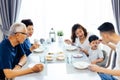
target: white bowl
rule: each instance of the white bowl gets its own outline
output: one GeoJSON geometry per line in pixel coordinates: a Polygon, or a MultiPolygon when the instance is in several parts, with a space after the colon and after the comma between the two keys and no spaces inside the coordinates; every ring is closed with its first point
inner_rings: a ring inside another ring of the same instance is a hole
{"type": "Polygon", "coordinates": [[[83,57],[83,54],[73,54],[72,56],[75,58],[79,58],[83,57]]]}
{"type": "Polygon", "coordinates": [[[65,57],[63,54],[59,54],[56,58],[57,59],[55,60],[62,61],[66,58],[65,57]]]}
{"type": "Polygon", "coordinates": [[[71,51],[76,50],[78,48],[75,46],[66,46],[66,50],[71,51]]]}
{"type": "Polygon", "coordinates": [[[53,55],[46,55],[45,59],[47,60],[45,61],[53,61],[54,57],[53,55]]]}
{"type": "Polygon", "coordinates": [[[33,52],[37,53],[41,53],[45,50],[42,48],[38,48],[33,51],[33,52]]]}
{"type": "Polygon", "coordinates": [[[76,69],[87,69],[89,65],[89,63],[82,61],[78,62],[74,62],[73,65],[76,69]]]}

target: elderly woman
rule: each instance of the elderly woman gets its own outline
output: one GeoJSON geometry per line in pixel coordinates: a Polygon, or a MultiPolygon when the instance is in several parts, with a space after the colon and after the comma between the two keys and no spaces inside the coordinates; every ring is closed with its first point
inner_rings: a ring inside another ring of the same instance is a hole
{"type": "MultiPolygon", "coordinates": [[[[0,80],[5,80],[5,76],[7,78],[14,78],[14,77],[23,75],[35,72],[38,72],[43,70],[43,65],[41,64],[37,64],[31,68],[24,69],[24,70],[19,69],[17,70],[13,68],[17,65],[14,65],[14,61],[17,54],[20,54],[16,52],[21,51],[19,52],[24,53],[24,51],[21,46],[20,44],[24,42],[27,37],[27,30],[25,25],[21,23],[16,23],[12,25],[10,29],[10,33],[7,39],[4,39],[0,44],[0,80]]],[[[24,57],[24,54],[23,55],[24,57]]]]}
{"type": "Polygon", "coordinates": [[[30,55],[33,50],[39,47],[39,44],[35,43],[31,46],[31,44],[29,38],[30,37],[32,36],[34,31],[33,24],[32,20],[30,19],[23,19],[21,22],[25,24],[27,29],[27,37],[23,44],[23,45],[25,52],[25,53],[27,56],[30,55]]]}

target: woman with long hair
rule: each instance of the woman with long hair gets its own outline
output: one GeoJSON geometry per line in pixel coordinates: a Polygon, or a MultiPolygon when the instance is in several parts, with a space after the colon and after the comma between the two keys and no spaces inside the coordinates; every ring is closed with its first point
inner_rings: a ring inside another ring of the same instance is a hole
{"type": "Polygon", "coordinates": [[[90,35],[93,35],[87,32],[87,31],[82,25],[78,24],[74,24],[72,28],[71,35],[71,40],[67,39],[66,38],[65,43],[70,44],[81,47],[81,49],[80,50],[88,55],[87,50],[88,52],[89,47],[90,48],[88,39],[90,35]]]}

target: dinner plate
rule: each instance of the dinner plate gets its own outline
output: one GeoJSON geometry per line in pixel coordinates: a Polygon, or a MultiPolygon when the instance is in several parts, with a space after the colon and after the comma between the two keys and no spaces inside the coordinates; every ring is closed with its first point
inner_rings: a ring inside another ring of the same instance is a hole
{"type": "Polygon", "coordinates": [[[68,46],[67,45],[66,50],[71,51],[76,50],[78,48],[75,46],[68,46]]]}
{"type": "Polygon", "coordinates": [[[59,54],[56,58],[57,59],[55,60],[62,61],[66,58],[65,57],[63,54],[59,54]]]}
{"type": "Polygon", "coordinates": [[[83,54],[73,54],[72,56],[75,58],[79,58],[83,57],[83,54]]]}
{"type": "Polygon", "coordinates": [[[74,62],[73,65],[76,69],[87,69],[89,65],[89,63],[82,61],[78,62],[74,62]]]}
{"type": "Polygon", "coordinates": [[[41,53],[45,50],[42,48],[38,48],[33,51],[36,53],[41,53]]]}
{"type": "Polygon", "coordinates": [[[59,56],[55,58],[59,61],[63,61],[65,59],[64,56],[59,56]]]}

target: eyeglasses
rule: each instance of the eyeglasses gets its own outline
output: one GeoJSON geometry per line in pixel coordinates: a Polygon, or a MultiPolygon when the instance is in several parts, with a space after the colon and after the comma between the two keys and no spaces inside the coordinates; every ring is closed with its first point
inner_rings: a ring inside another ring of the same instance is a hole
{"type": "Polygon", "coordinates": [[[28,34],[23,32],[17,32],[14,34],[19,33],[23,34],[27,36],[28,36],[28,34]]]}

